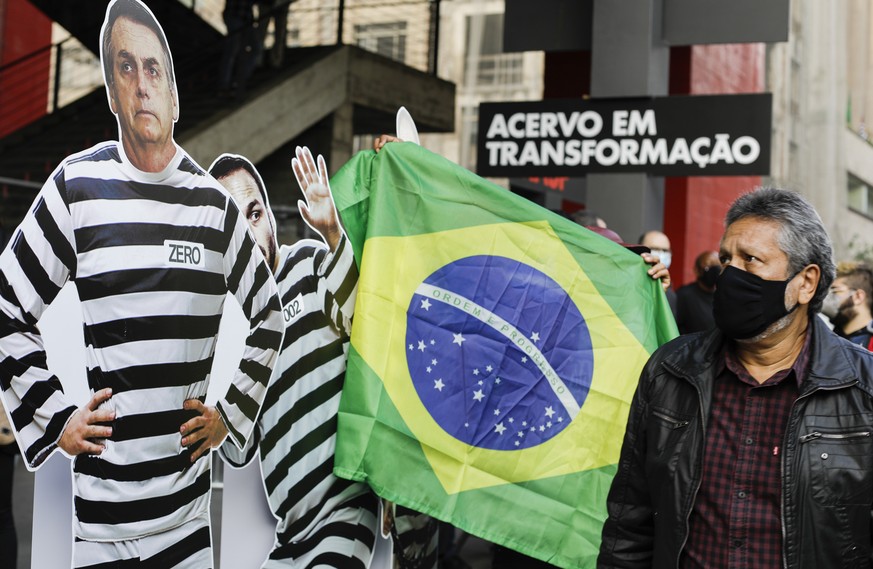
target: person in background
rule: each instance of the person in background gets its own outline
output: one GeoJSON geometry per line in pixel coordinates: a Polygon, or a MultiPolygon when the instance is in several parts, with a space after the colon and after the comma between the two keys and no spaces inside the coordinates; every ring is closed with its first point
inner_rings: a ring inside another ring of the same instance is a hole
{"type": "MultiPolygon", "coordinates": [[[[659,258],[660,262],[669,270],[672,262],[672,254],[671,243],[667,235],[662,232],[655,230],[650,230],[641,235],[639,239],[640,244],[650,249],[651,254],[659,258]]],[[[677,302],[676,293],[671,286],[666,286],[665,292],[671,311],[675,318],[677,315],[677,302]]]]}
{"type": "Polygon", "coordinates": [[[652,254],[658,256],[660,260],[668,270],[671,267],[672,255],[671,243],[667,235],[659,231],[654,230],[650,230],[641,235],[639,239],[639,243],[644,246],[649,248],[652,254]]]}
{"type": "Polygon", "coordinates": [[[225,0],[225,6],[222,14],[227,32],[224,42],[219,63],[218,86],[218,96],[223,97],[229,97],[240,98],[244,95],[247,81],[253,70],[255,61],[258,55],[255,51],[255,44],[257,36],[253,14],[254,0],[225,0]]]}
{"type": "Polygon", "coordinates": [[[712,310],[714,293],[716,288],[716,282],[721,271],[717,251],[704,251],[696,258],[694,268],[696,276],[696,280],[679,288],[676,294],[676,320],[680,335],[709,330],[715,327],[715,323],[712,310]]]}
{"type": "Polygon", "coordinates": [[[255,0],[258,11],[256,44],[253,49],[255,66],[260,67],[266,63],[272,68],[280,68],[284,62],[287,39],[287,27],[290,4],[297,0],[255,0]],[[273,42],[269,52],[265,51],[265,41],[269,24],[272,19],[273,25],[273,42]]]}
{"type": "Polygon", "coordinates": [[[869,265],[862,263],[840,263],[837,268],[837,275],[822,306],[822,313],[830,319],[836,333],[854,343],[873,351],[873,317],[870,312],[873,308],[873,270],[869,265]]]}

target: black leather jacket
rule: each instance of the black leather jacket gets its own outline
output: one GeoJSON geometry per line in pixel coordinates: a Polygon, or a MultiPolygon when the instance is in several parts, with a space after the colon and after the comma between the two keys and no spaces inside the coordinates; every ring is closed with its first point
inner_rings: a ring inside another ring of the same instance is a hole
{"type": "MultiPolygon", "coordinates": [[[[813,317],[809,372],[790,414],[784,437],[782,461],[783,480],[782,515],[784,568],[820,569],[873,566],[871,509],[873,505],[873,354],[834,335],[818,317],[813,317]]],[[[618,470],[608,496],[608,519],[604,526],[598,567],[676,568],[687,537],[689,516],[700,484],[706,424],[710,413],[711,392],[724,340],[719,331],[679,337],[655,352],[644,369],[632,404],[618,470]]]]}

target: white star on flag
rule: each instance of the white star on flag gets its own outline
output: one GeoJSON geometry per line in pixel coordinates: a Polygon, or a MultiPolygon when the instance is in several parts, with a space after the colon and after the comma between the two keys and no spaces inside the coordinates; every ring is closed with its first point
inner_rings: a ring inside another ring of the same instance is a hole
{"type": "Polygon", "coordinates": [[[537,342],[540,340],[539,334],[538,332],[534,332],[531,337],[531,340],[536,343],[537,342]]]}
{"type": "Polygon", "coordinates": [[[453,338],[453,343],[457,343],[460,347],[464,341],[467,341],[463,338],[462,334],[458,333],[459,334],[453,334],[454,340],[453,338]]]}
{"type": "Polygon", "coordinates": [[[494,368],[490,365],[487,365],[486,367],[486,371],[490,373],[493,369],[494,368]]]}
{"type": "Polygon", "coordinates": [[[413,344],[409,344],[409,350],[413,350],[414,348],[413,344]]]}
{"type": "Polygon", "coordinates": [[[500,384],[501,382],[501,380],[498,376],[495,380],[495,384],[500,384]]]}
{"type": "Polygon", "coordinates": [[[479,374],[480,373],[478,369],[474,369],[473,372],[473,374],[478,376],[479,374]]]}
{"type": "Polygon", "coordinates": [[[519,431],[517,434],[518,437],[522,437],[524,436],[524,432],[523,431],[519,431]]]}
{"type": "Polygon", "coordinates": [[[552,425],[551,421],[550,421],[546,423],[546,426],[549,428],[553,427],[552,426],[552,425]]]}
{"type": "Polygon", "coordinates": [[[476,383],[481,386],[482,385],[484,384],[483,380],[480,380],[476,383]]]}
{"type": "Polygon", "coordinates": [[[495,408],[494,413],[495,416],[500,414],[500,410],[495,408]]]}
{"type": "Polygon", "coordinates": [[[422,340],[421,339],[418,343],[418,349],[423,352],[426,348],[425,342],[422,340]]]}
{"type": "Polygon", "coordinates": [[[507,420],[511,423],[514,423],[514,419],[511,417],[507,420]]]}
{"type": "Polygon", "coordinates": [[[549,406],[545,408],[545,415],[550,418],[555,414],[555,412],[552,407],[553,406],[549,406]]]}
{"type": "Polygon", "coordinates": [[[435,340],[433,339],[430,340],[430,345],[435,345],[435,340]]]}
{"type": "Polygon", "coordinates": [[[530,432],[535,432],[536,428],[532,426],[530,429],[530,432]]]}
{"type": "Polygon", "coordinates": [[[515,446],[520,446],[520,441],[515,441],[515,446]]]}
{"type": "Polygon", "coordinates": [[[465,428],[468,428],[469,427],[469,423],[464,423],[465,428]]]}
{"type": "Polygon", "coordinates": [[[429,365],[426,369],[427,373],[431,373],[432,369],[429,365]]]}
{"type": "Polygon", "coordinates": [[[525,355],[524,358],[523,356],[521,360],[523,364],[527,362],[527,358],[525,355]]]}
{"type": "Polygon", "coordinates": [[[440,377],[440,379],[435,380],[434,388],[441,392],[444,386],[445,386],[443,381],[440,377]]]}
{"type": "Polygon", "coordinates": [[[563,422],[563,417],[559,416],[557,419],[558,422],[563,422]]]}
{"type": "Polygon", "coordinates": [[[523,427],[526,427],[527,426],[527,422],[525,421],[523,421],[522,424],[523,427]]]}
{"type": "Polygon", "coordinates": [[[437,359],[432,359],[431,364],[433,365],[437,365],[438,362],[437,359]]]}
{"type": "Polygon", "coordinates": [[[506,430],[506,426],[505,428],[502,422],[498,423],[495,427],[495,432],[496,432],[500,435],[504,434],[502,433],[506,430]]]}
{"type": "Polygon", "coordinates": [[[539,429],[542,433],[543,432],[545,431],[545,427],[542,425],[540,425],[539,429]]]}
{"type": "Polygon", "coordinates": [[[427,298],[426,298],[421,301],[421,306],[419,306],[427,311],[428,311],[431,306],[431,304],[427,298]]]}
{"type": "Polygon", "coordinates": [[[483,390],[475,390],[474,393],[473,397],[476,402],[481,401],[484,397],[483,390]]]}

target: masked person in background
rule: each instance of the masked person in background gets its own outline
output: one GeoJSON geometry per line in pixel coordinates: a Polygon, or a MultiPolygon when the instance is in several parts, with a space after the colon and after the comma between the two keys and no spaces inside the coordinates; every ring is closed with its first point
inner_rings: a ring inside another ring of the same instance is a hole
{"type": "Polygon", "coordinates": [[[822,313],[830,319],[836,333],[854,343],[873,351],[873,317],[870,312],[873,307],[873,269],[864,263],[839,263],[837,270],[837,276],[822,306],[822,313]]]}
{"type": "Polygon", "coordinates": [[[680,288],[677,292],[676,323],[680,333],[685,334],[709,330],[715,327],[712,308],[716,282],[721,271],[718,255],[715,251],[703,251],[696,259],[694,268],[697,280],[680,288]]]}
{"type": "Polygon", "coordinates": [[[740,197],[728,211],[719,255],[722,267],[714,297],[714,315],[717,328],[705,333],[681,336],[658,349],[645,366],[633,399],[617,471],[606,502],[608,511],[597,567],[604,568],[782,567],[786,569],[818,569],[842,567],[871,567],[873,536],[870,531],[873,490],[873,354],[835,335],[817,315],[835,275],[831,242],[815,209],[797,193],[765,188],[740,197]]]}
{"type": "MultiPolygon", "coordinates": [[[[650,230],[641,235],[638,242],[642,245],[649,248],[652,255],[658,257],[661,263],[669,270],[671,266],[672,254],[671,243],[667,235],[660,231],[654,230],[650,230]]],[[[677,298],[676,293],[671,286],[665,286],[665,293],[667,300],[674,318],[677,316],[677,298]]]]}

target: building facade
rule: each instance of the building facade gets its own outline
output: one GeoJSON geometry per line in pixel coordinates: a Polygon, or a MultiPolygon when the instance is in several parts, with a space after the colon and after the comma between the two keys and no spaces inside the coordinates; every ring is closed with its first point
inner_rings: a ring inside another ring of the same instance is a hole
{"type": "Polygon", "coordinates": [[[873,262],[873,145],[866,122],[873,114],[873,7],[866,0],[850,0],[843,2],[817,2],[813,0],[792,0],[789,41],[767,47],[767,89],[774,93],[771,183],[795,189],[809,198],[821,215],[834,243],[838,260],[866,259],[873,262]]]}

